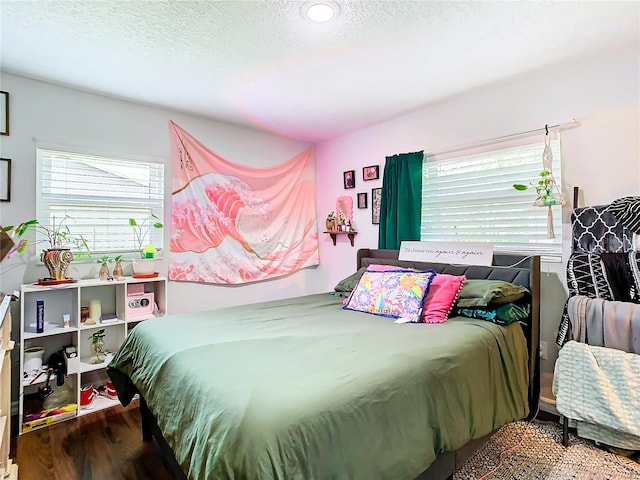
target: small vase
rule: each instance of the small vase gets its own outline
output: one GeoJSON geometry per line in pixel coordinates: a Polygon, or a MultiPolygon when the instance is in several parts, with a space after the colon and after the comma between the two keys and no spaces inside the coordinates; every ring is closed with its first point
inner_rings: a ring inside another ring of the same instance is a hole
{"type": "Polygon", "coordinates": [[[114,278],[123,277],[124,275],[122,266],[120,261],[116,261],[114,267],[113,272],[112,274],[114,278]]]}
{"type": "Polygon", "coordinates": [[[99,271],[99,279],[102,280],[106,280],[109,276],[109,270],[106,262],[103,262],[99,271]]]}
{"type": "Polygon", "coordinates": [[[334,231],[335,229],[335,220],[326,220],[326,225],[327,231],[334,231]]]}
{"type": "Polygon", "coordinates": [[[104,340],[102,337],[98,337],[91,340],[91,346],[92,356],[91,360],[90,360],[92,364],[96,364],[101,363],[105,361],[104,349],[105,343],[104,345],[104,340]]]}

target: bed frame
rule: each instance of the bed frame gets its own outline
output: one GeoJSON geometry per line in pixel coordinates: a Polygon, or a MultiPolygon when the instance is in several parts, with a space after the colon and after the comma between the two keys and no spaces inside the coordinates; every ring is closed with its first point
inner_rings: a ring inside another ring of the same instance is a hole
{"type": "MultiPolygon", "coordinates": [[[[532,297],[531,314],[529,319],[522,324],[529,352],[529,411],[528,420],[537,413],[540,389],[539,360],[540,257],[500,254],[494,254],[492,266],[472,266],[398,260],[399,250],[359,249],[357,253],[357,268],[374,264],[383,264],[422,269],[432,269],[439,273],[445,273],[455,275],[464,275],[471,279],[485,279],[502,280],[524,286],[530,290],[532,297]]],[[[453,473],[461,468],[468,459],[491,438],[493,432],[483,437],[472,441],[454,452],[442,452],[430,466],[415,480],[453,480],[453,473]]],[[[155,439],[168,466],[176,478],[182,480],[188,479],[176,460],[144,398],[140,394],[140,410],[142,422],[142,436],[145,441],[155,439]]]]}

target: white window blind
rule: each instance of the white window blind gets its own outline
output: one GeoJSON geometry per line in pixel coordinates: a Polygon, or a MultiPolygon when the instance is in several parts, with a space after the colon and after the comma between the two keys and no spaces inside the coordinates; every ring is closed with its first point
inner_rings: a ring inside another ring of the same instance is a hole
{"type": "MultiPolygon", "coordinates": [[[[535,190],[542,168],[543,141],[532,144],[508,148],[477,154],[436,161],[427,158],[423,163],[422,209],[421,220],[421,241],[482,241],[493,242],[496,251],[518,252],[528,254],[538,254],[554,257],[562,253],[562,212],[559,206],[552,207],[556,239],[547,239],[547,207],[534,207],[533,203],[537,196],[535,190]],[[518,191],[512,187],[516,183],[530,186],[526,191],[518,191]]],[[[561,185],[561,156],[560,141],[557,136],[551,143],[554,160],[552,170],[557,185],[561,185]]]]}
{"type": "MultiPolygon", "coordinates": [[[[106,254],[138,253],[138,245],[135,241],[133,229],[129,224],[129,218],[134,218],[139,223],[148,219],[154,213],[163,222],[164,194],[164,165],[159,163],[81,154],[37,148],[37,217],[40,223],[50,226],[55,216],[56,223],[68,216],[66,223],[74,235],[82,234],[86,240],[93,256],[106,254]]],[[[142,244],[152,243],[160,250],[163,245],[162,229],[150,228],[142,244]]]]}

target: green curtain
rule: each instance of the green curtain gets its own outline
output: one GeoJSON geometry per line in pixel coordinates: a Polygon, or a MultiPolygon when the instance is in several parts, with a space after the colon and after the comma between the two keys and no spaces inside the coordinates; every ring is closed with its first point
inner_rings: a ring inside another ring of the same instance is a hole
{"type": "Polygon", "coordinates": [[[422,191],[422,164],[424,156],[424,151],[400,154],[387,157],[383,177],[383,183],[381,195],[379,234],[378,249],[399,249],[402,240],[413,241],[420,240],[421,201],[422,191]]]}

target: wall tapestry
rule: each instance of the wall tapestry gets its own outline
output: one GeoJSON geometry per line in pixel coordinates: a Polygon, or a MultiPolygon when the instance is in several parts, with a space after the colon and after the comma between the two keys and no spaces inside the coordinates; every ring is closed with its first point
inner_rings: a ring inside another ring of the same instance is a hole
{"type": "Polygon", "coordinates": [[[282,276],[306,267],[319,264],[318,239],[315,198],[315,172],[312,148],[308,149],[281,165],[262,169],[235,164],[214,153],[174,123],[170,121],[170,134],[172,157],[172,206],[169,276],[170,280],[222,284],[242,284],[282,276]]]}

